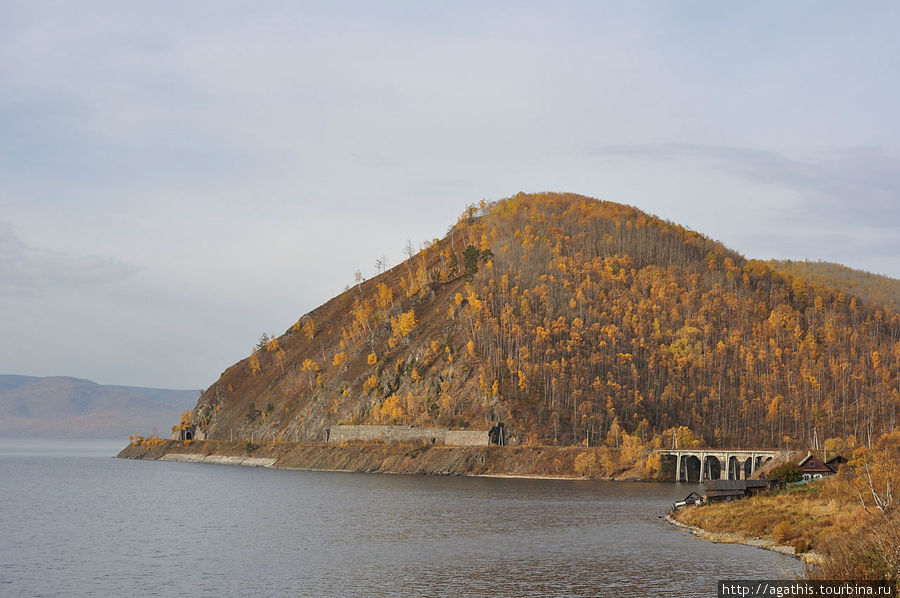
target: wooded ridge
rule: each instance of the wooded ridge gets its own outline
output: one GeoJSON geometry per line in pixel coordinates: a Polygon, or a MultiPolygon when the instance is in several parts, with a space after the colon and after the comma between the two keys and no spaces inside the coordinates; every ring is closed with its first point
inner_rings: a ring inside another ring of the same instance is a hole
{"type": "Polygon", "coordinates": [[[336,423],[376,423],[484,429],[493,421],[504,420],[515,443],[641,446],[702,443],[711,446],[803,448],[832,439],[864,443],[897,425],[900,318],[892,306],[849,293],[812,275],[810,280],[777,264],[748,259],[701,234],[627,206],[570,194],[521,194],[496,202],[470,206],[443,239],[434,239],[407,260],[369,280],[358,279],[351,288],[296,321],[283,335],[264,337],[247,358],[231,366],[203,394],[190,418],[213,439],[321,441],[324,429],[336,423]]]}

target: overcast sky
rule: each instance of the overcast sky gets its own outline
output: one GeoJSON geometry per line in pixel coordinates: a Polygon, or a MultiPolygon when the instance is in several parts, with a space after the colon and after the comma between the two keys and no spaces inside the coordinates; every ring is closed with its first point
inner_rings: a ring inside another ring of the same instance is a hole
{"type": "Polygon", "coordinates": [[[700,231],[751,257],[829,260],[900,278],[900,4],[893,2],[441,2],[52,2],[0,0],[0,374],[71,375],[106,383],[189,388],[208,387],[228,365],[246,356],[263,331],[277,333],[351,282],[357,268],[370,277],[378,255],[398,263],[407,237],[417,243],[443,235],[468,203],[507,197],[519,191],[569,191],[629,204],[700,231]]]}

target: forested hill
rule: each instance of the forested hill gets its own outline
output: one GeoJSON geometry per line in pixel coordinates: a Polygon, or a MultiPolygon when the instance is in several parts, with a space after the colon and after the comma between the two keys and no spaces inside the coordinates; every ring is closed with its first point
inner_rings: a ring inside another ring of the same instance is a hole
{"type": "Polygon", "coordinates": [[[838,289],[855,295],[873,303],[890,307],[894,311],[900,311],[900,280],[864,271],[857,270],[838,264],[820,261],[794,261],[788,260],[780,261],[772,260],[768,263],[778,271],[793,276],[804,278],[811,282],[838,289]]]}
{"type": "Polygon", "coordinates": [[[813,439],[855,435],[860,439],[894,426],[897,416],[900,319],[895,311],[858,300],[845,292],[778,272],[764,261],[748,260],[705,236],[622,205],[569,194],[520,194],[506,200],[470,207],[444,237],[390,270],[358,284],[298,320],[284,334],[259,345],[249,357],[232,366],[204,393],[191,417],[215,438],[320,440],[327,426],[337,423],[387,423],[485,428],[492,421],[504,419],[518,442],[616,444],[626,433],[648,444],[679,428],[703,444],[807,448],[813,439]]]}

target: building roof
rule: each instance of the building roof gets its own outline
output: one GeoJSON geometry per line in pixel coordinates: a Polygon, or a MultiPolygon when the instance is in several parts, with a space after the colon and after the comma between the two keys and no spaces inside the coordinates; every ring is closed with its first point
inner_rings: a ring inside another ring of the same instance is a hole
{"type": "Polygon", "coordinates": [[[732,489],[728,490],[706,490],[706,498],[727,497],[732,496],[741,497],[745,496],[745,491],[742,489],[732,489]]]}
{"type": "Polygon", "coordinates": [[[749,488],[766,488],[768,484],[766,480],[707,480],[705,486],[707,491],[713,490],[713,491],[736,490],[744,491],[749,488]]]}
{"type": "Polygon", "coordinates": [[[805,472],[815,473],[819,472],[826,473],[835,473],[835,469],[831,467],[815,456],[811,453],[808,453],[797,465],[805,472]]]}

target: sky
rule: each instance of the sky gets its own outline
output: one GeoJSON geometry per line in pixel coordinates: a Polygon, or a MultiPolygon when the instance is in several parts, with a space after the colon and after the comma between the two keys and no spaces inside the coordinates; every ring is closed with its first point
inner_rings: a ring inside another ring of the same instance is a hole
{"type": "Polygon", "coordinates": [[[247,356],[262,332],[278,333],[352,282],[357,269],[372,277],[379,255],[396,265],[409,238],[417,245],[444,234],[468,204],[525,192],[566,191],[628,204],[706,234],[749,257],[825,260],[900,278],[900,4],[893,2],[423,2],[56,2],[0,0],[0,374],[71,375],[103,383],[175,388],[206,388],[232,363],[247,356]]]}

